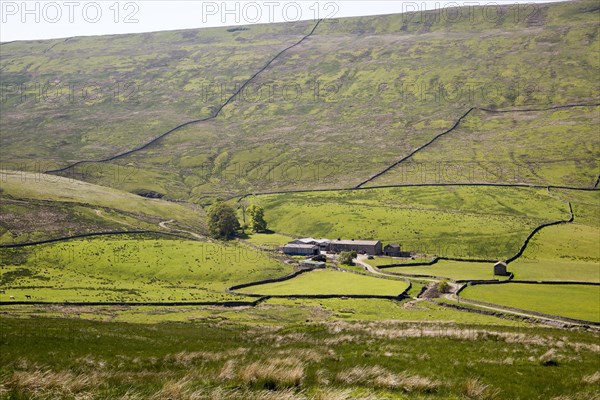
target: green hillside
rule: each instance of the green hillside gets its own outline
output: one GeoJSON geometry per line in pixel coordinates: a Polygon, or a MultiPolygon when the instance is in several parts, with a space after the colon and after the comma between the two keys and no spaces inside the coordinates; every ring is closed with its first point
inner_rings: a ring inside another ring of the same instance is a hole
{"type": "MultiPolygon", "coordinates": [[[[162,221],[172,221],[168,228],[187,229],[201,234],[205,231],[204,212],[198,207],[170,202],[159,199],[152,199],[102,186],[95,185],[78,180],[43,174],[12,171],[3,171],[0,186],[0,236],[3,244],[33,241],[93,232],[144,230],[166,230],[158,225],[162,221]]],[[[134,179],[133,175],[125,179],[134,179]]]]}
{"type": "Polygon", "coordinates": [[[302,236],[380,240],[385,243],[400,243],[405,251],[449,257],[496,259],[507,258],[515,254],[527,236],[539,224],[569,218],[567,204],[541,189],[492,187],[405,187],[354,191],[300,193],[246,197],[247,202],[263,205],[269,226],[275,231],[302,236]]]}
{"type": "MultiPolygon", "coordinates": [[[[284,53],[254,79],[216,119],[179,129],[154,145],[108,164],[79,166],[77,171],[94,169],[82,179],[131,191],[139,188],[160,192],[171,198],[195,200],[241,192],[287,188],[349,187],[361,182],[450,127],[472,106],[501,109],[597,102],[598,38],[597,11],[592,0],[536,6],[534,12],[516,14],[515,8],[506,7],[499,18],[486,17],[482,8],[474,7],[473,17],[450,20],[433,12],[414,15],[395,15],[322,21],[311,37],[284,53]],[[120,165],[135,169],[138,182],[106,181],[108,172],[120,165]]],[[[10,96],[3,109],[3,161],[32,169],[35,161],[50,169],[80,160],[104,158],[139,146],[181,123],[208,116],[237,88],[279,52],[299,40],[315,26],[314,21],[291,24],[252,26],[230,33],[226,28],[40,42],[17,42],[2,46],[4,83],[92,81],[105,85],[133,81],[139,93],[135,101],[70,101],[59,106],[49,101],[22,100],[21,96],[10,96]],[[203,86],[212,83],[220,88],[205,95],[203,86]],[[41,130],[46,140],[35,140],[41,130]]],[[[541,172],[532,171],[536,181],[590,186],[597,171],[598,148],[580,148],[572,161],[557,164],[553,155],[586,133],[578,130],[570,143],[564,135],[572,135],[563,121],[554,129],[538,127],[566,116],[551,114],[529,123],[512,123],[525,117],[505,115],[507,120],[470,121],[473,132],[492,130],[491,144],[473,155],[453,154],[448,160],[480,162],[494,152],[496,161],[511,168],[530,162],[545,161],[541,172]],[[492,133],[506,130],[508,123],[511,137],[528,137],[533,127],[533,135],[550,135],[551,140],[524,153],[495,153],[492,133]]],[[[595,122],[591,115],[576,115],[582,124],[595,122]]]]}

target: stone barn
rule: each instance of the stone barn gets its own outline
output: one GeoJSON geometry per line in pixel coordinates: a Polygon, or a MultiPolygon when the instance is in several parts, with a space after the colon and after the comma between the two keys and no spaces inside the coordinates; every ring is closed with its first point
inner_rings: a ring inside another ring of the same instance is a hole
{"type": "Polygon", "coordinates": [[[384,247],[383,251],[386,256],[395,257],[402,257],[402,255],[401,248],[399,244],[391,243],[384,247]]]}
{"type": "Polygon", "coordinates": [[[495,264],[494,265],[494,275],[500,276],[504,276],[508,275],[507,270],[507,266],[505,262],[500,261],[495,264]]]}
{"type": "Polygon", "coordinates": [[[381,255],[382,253],[382,245],[381,241],[365,240],[341,240],[339,239],[330,241],[329,248],[331,252],[338,253],[344,251],[350,251],[355,250],[358,254],[381,255]]]}
{"type": "Polygon", "coordinates": [[[320,254],[319,246],[310,244],[289,243],[283,246],[283,253],[290,256],[312,256],[320,254]]]}

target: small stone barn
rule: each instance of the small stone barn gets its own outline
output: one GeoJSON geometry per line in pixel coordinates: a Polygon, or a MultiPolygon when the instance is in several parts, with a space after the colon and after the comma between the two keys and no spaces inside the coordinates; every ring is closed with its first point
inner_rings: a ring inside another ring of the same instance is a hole
{"type": "Polygon", "coordinates": [[[381,241],[365,240],[332,240],[329,245],[330,252],[338,253],[344,251],[351,251],[353,250],[360,254],[378,255],[382,255],[382,245],[381,241]]]}
{"type": "Polygon", "coordinates": [[[494,275],[500,276],[504,276],[508,275],[507,270],[507,266],[505,262],[500,261],[495,264],[494,265],[494,275]]]}
{"type": "Polygon", "coordinates": [[[399,244],[391,243],[384,247],[383,251],[386,256],[397,257],[401,257],[402,255],[401,248],[399,244]]]}
{"type": "Polygon", "coordinates": [[[319,246],[310,244],[289,243],[283,246],[283,253],[290,256],[311,256],[320,254],[319,246]]]}

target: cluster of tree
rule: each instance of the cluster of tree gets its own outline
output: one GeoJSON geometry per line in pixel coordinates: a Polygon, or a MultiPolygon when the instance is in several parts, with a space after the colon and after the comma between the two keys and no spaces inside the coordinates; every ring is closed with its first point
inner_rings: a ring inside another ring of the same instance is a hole
{"type": "Polygon", "coordinates": [[[357,252],[353,250],[351,251],[344,251],[339,253],[338,258],[341,264],[348,265],[354,265],[353,258],[354,260],[357,256],[357,252]]]}
{"type": "MultiPolygon", "coordinates": [[[[236,236],[237,232],[245,228],[240,223],[237,217],[235,209],[227,203],[222,202],[218,202],[210,206],[208,213],[208,224],[209,234],[213,237],[219,239],[230,239],[236,236]]],[[[263,232],[267,230],[267,224],[264,218],[264,209],[257,205],[251,205],[245,210],[250,218],[248,227],[254,232],[263,232]]]]}

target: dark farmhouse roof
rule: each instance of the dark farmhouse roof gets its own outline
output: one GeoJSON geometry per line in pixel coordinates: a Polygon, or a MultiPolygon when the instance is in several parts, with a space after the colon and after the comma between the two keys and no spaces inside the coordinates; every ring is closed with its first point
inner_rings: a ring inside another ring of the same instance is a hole
{"type": "Polygon", "coordinates": [[[400,249],[400,245],[395,243],[391,243],[389,244],[384,247],[389,248],[400,249]]]}

